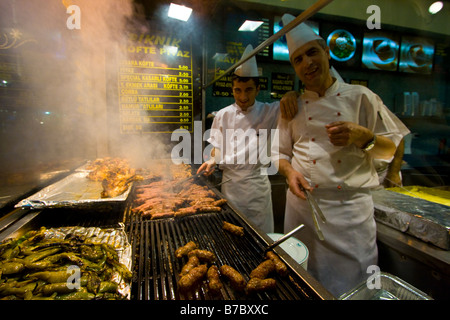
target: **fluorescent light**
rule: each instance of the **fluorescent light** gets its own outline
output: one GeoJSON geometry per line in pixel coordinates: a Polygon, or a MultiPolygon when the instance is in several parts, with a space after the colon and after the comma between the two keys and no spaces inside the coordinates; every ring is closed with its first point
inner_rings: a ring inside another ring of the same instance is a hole
{"type": "Polygon", "coordinates": [[[184,21],[188,20],[192,12],[192,8],[186,7],[182,5],[178,5],[173,3],[171,3],[169,8],[168,15],[169,17],[184,21]]]}
{"type": "Polygon", "coordinates": [[[238,30],[239,31],[254,31],[260,26],[263,24],[263,21],[258,21],[246,20],[241,26],[238,30]]]}
{"type": "Polygon", "coordinates": [[[430,5],[429,10],[428,8],[429,13],[434,14],[438,13],[443,7],[443,5],[444,5],[442,1],[436,1],[430,5]]]}

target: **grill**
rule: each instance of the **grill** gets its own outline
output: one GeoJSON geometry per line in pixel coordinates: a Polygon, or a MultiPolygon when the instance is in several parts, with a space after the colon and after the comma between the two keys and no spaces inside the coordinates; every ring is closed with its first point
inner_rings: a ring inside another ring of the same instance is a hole
{"type": "MultiPolygon", "coordinates": [[[[131,211],[135,193],[132,189],[129,199],[124,206],[110,208],[56,209],[45,209],[39,210],[19,209],[27,212],[15,221],[0,229],[0,242],[7,237],[21,236],[30,230],[36,230],[43,226],[50,228],[68,226],[99,227],[119,227],[125,225],[125,230],[132,248],[132,265],[133,277],[131,285],[131,300],[311,300],[334,299],[332,295],[325,289],[298,264],[279,247],[274,250],[288,266],[289,274],[283,277],[276,275],[270,276],[276,280],[276,290],[249,295],[235,291],[225,280],[220,294],[214,296],[208,291],[206,280],[194,291],[182,294],[176,289],[182,267],[187,261],[186,257],[179,259],[175,257],[175,250],[190,241],[196,242],[199,248],[214,252],[217,258],[216,263],[218,267],[225,264],[232,266],[248,281],[250,272],[264,260],[263,253],[267,244],[273,241],[267,236],[257,231],[240,212],[227,203],[219,213],[202,213],[186,217],[154,220],[145,220],[140,215],[131,211]],[[224,220],[244,228],[245,236],[240,238],[221,229],[224,220]]],[[[216,193],[218,198],[223,198],[222,194],[202,177],[197,183],[205,184],[216,193]]]]}
{"type": "MultiPolygon", "coordinates": [[[[239,212],[227,204],[220,213],[204,213],[186,217],[155,220],[144,220],[137,214],[133,214],[130,207],[126,208],[125,215],[127,231],[132,248],[133,262],[132,299],[141,300],[240,300],[318,300],[332,297],[317,282],[313,288],[314,279],[305,280],[310,276],[282,250],[275,249],[288,266],[290,275],[282,277],[278,275],[272,277],[277,281],[276,290],[253,294],[249,296],[242,292],[236,292],[225,280],[220,294],[214,296],[208,291],[206,279],[193,292],[184,293],[177,291],[177,284],[182,267],[187,261],[186,256],[182,259],[175,257],[175,250],[190,241],[196,242],[199,248],[214,252],[217,259],[215,264],[219,267],[226,264],[231,266],[241,273],[248,282],[250,272],[264,260],[264,249],[269,240],[256,231],[239,212]],[[245,237],[236,236],[222,230],[223,220],[245,228],[245,237]]],[[[205,182],[220,198],[220,192],[205,182]]]]}

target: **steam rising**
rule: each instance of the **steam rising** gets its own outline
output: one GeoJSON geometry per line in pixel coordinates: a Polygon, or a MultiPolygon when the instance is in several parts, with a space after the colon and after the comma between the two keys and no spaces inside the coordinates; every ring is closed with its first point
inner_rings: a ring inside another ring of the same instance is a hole
{"type": "MultiPolygon", "coordinates": [[[[21,110],[14,110],[15,117],[8,128],[2,131],[0,164],[12,167],[13,161],[17,167],[29,166],[40,163],[50,163],[78,158],[84,160],[108,156],[132,157],[132,165],[145,166],[146,159],[154,157],[163,158],[170,153],[164,143],[157,141],[155,135],[140,137],[121,135],[117,121],[117,62],[127,57],[120,57],[121,47],[125,45],[127,32],[132,28],[141,32],[148,32],[146,23],[139,20],[139,13],[131,0],[39,0],[35,1],[23,0],[8,1],[2,0],[0,7],[0,31],[10,37],[12,31],[19,31],[20,40],[30,40],[19,47],[0,51],[0,54],[8,53],[8,57],[16,61],[18,80],[10,86],[15,85],[27,93],[26,102],[21,110]],[[74,17],[65,8],[73,4],[80,8],[80,29],[68,29],[68,19],[74,17]]],[[[0,104],[0,109],[13,113],[14,105],[4,106],[0,104]]],[[[0,44],[4,43],[4,39],[0,34],[0,44]]]]}

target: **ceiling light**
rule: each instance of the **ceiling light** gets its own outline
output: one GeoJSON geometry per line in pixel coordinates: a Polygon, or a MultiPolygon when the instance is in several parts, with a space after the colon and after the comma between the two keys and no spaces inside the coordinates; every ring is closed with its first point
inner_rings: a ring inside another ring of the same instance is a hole
{"type": "Polygon", "coordinates": [[[192,12],[192,8],[186,7],[182,5],[178,5],[173,3],[171,3],[169,8],[168,15],[169,17],[180,20],[184,21],[188,20],[192,12]]]}
{"type": "Polygon", "coordinates": [[[263,21],[258,21],[246,20],[241,26],[238,30],[239,31],[254,31],[260,26],[263,24],[263,21]]]}
{"type": "Polygon", "coordinates": [[[429,10],[428,8],[429,13],[434,14],[438,13],[443,7],[443,5],[444,5],[442,1],[436,1],[430,5],[429,10]]]}

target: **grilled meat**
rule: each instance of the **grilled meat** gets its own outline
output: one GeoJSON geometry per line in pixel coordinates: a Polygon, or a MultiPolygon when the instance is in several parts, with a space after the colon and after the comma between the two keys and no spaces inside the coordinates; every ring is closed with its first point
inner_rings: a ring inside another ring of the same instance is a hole
{"type": "Polygon", "coordinates": [[[232,267],[228,265],[222,265],[219,270],[220,270],[220,274],[227,278],[230,282],[231,286],[236,290],[238,291],[242,291],[244,290],[246,286],[246,282],[244,278],[237,270],[232,267]]]}
{"type": "Polygon", "coordinates": [[[177,258],[181,258],[186,255],[188,255],[189,252],[197,248],[197,244],[195,242],[191,241],[190,241],[184,245],[185,246],[180,247],[175,251],[175,255],[177,258]]]}
{"type": "Polygon", "coordinates": [[[266,253],[266,257],[272,261],[273,261],[275,265],[275,269],[279,275],[280,274],[282,276],[286,276],[288,272],[287,266],[286,265],[274,252],[270,251],[266,253]]]}
{"type": "Polygon", "coordinates": [[[226,221],[223,221],[223,227],[222,225],[223,230],[230,232],[232,234],[239,236],[243,236],[244,234],[244,228],[242,227],[237,226],[226,221]]]}

